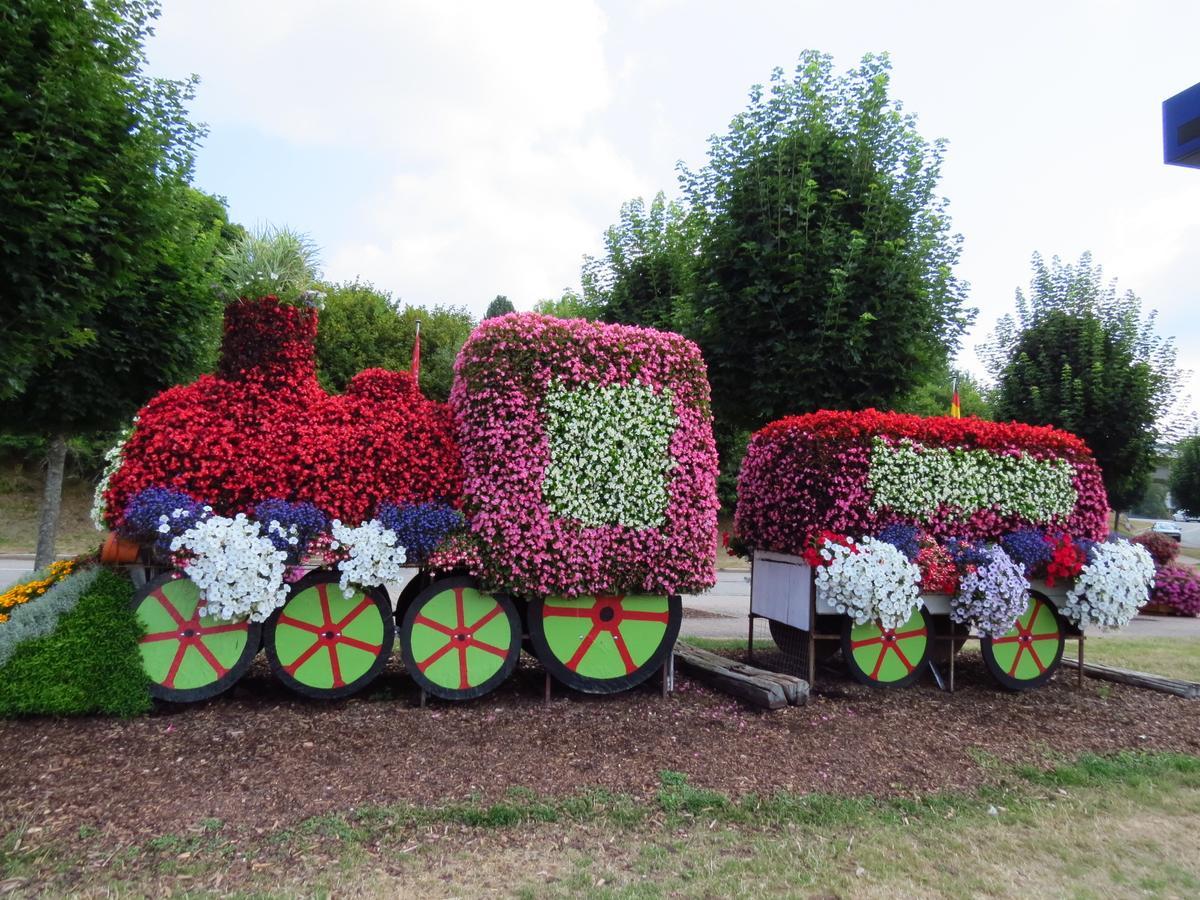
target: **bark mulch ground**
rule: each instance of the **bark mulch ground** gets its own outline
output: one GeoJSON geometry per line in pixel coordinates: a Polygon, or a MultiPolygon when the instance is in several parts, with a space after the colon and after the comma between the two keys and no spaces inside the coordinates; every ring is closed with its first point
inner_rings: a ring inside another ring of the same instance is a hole
{"type": "Polygon", "coordinates": [[[247,830],[286,828],[308,817],[376,805],[498,799],[517,786],[543,795],[571,795],[593,787],[645,797],[656,792],[663,769],[685,773],[693,784],[737,795],[780,791],[889,794],[975,788],[990,778],[988,760],[1038,763],[1056,755],[1128,749],[1200,752],[1200,703],[1091,680],[1080,691],[1065,671],[1045,688],[1024,694],[1005,694],[991,683],[978,656],[965,654],[954,696],[928,684],[886,693],[827,676],[809,706],[768,713],[754,711],[681,677],[674,697],[663,700],[655,682],[621,696],[591,697],[557,687],[551,705],[542,705],[542,670],[528,659],[504,688],[481,700],[457,706],[436,702],[417,708],[415,690],[396,662],[366,695],[328,705],[294,697],[272,680],[262,660],[229,694],[203,705],[169,708],[134,721],[41,719],[0,722],[0,834],[23,826],[38,844],[94,829],[125,842],[181,831],[213,818],[247,830]]]}

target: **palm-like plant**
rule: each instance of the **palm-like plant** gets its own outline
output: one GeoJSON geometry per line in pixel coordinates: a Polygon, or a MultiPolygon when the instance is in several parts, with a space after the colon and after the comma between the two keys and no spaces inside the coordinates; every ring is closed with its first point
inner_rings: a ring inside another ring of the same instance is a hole
{"type": "Polygon", "coordinates": [[[319,251],[315,242],[306,234],[282,227],[268,225],[246,235],[231,245],[221,258],[219,270],[221,281],[217,289],[228,301],[274,295],[283,303],[311,302],[318,294],[311,290],[318,277],[319,251]]]}

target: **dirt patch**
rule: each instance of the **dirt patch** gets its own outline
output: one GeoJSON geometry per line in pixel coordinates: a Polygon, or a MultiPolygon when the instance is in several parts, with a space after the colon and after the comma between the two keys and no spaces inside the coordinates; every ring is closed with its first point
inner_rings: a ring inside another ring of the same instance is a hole
{"type": "Polygon", "coordinates": [[[680,677],[676,695],[662,700],[653,684],[623,695],[595,698],[558,688],[550,705],[542,705],[543,674],[535,662],[525,660],[512,680],[488,698],[463,705],[415,706],[415,689],[395,661],[369,694],[328,705],[294,698],[271,678],[262,659],[230,693],[206,704],[168,709],[129,723],[100,719],[0,722],[0,743],[7,764],[0,768],[0,829],[33,825],[60,840],[92,828],[123,841],[191,828],[209,818],[256,830],[286,827],[308,817],[376,805],[499,799],[516,786],[550,796],[577,794],[591,787],[647,797],[657,789],[663,769],[683,772],[693,784],[734,795],[780,791],[890,794],[976,787],[990,778],[986,759],[1037,762],[1055,753],[1106,752],[1127,748],[1200,752],[1200,704],[1131,688],[1088,682],[1080,692],[1065,672],[1038,691],[1012,695],[995,689],[977,656],[964,658],[954,696],[927,685],[888,693],[826,678],[810,706],[760,714],[680,677]]]}
{"type": "Polygon", "coordinates": [[[727,619],[732,617],[706,610],[684,606],[682,609],[682,617],[685,619],[727,619]]]}

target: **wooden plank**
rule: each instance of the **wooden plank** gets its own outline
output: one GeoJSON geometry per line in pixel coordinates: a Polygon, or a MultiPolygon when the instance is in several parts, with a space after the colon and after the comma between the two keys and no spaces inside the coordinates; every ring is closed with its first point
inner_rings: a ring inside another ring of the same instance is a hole
{"type": "MultiPolygon", "coordinates": [[[[1169,678],[1148,673],[1091,663],[1084,663],[1083,673],[1090,677],[1129,685],[1145,689],[1168,693],[1188,699],[1200,699],[1200,683],[1169,678]]],[[[1069,668],[1079,668],[1078,659],[1063,657],[1063,665],[1069,668]]]]}
{"type": "Polygon", "coordinates": [[[700,681],[761,708],[778,709],[790,704],[806,704],[808,696],[808,684],[794,677],[766,671],[686,644],[676,644],[675,657],[683,671],[700,681]]]}

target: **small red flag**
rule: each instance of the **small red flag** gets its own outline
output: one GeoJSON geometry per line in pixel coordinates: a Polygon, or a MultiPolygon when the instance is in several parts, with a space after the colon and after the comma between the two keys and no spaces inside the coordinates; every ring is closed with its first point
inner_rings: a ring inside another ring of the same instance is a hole
{"type": "Polygon", "coordinates": [[[415,381],[419,383],[420,369],[420,321],[417,321],[410,369],[415,381]]]}

